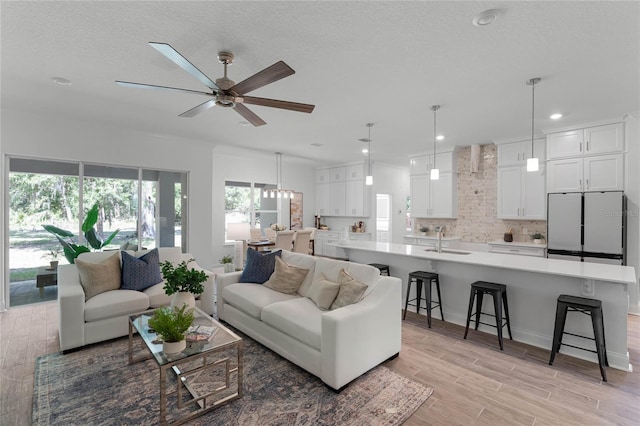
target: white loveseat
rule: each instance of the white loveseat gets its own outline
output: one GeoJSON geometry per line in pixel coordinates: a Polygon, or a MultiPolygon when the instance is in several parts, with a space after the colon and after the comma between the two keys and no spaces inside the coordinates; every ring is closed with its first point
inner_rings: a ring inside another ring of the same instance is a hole
{"type": "MultiPolygon", "coordinates": [[[[142,291],[120,289],[108,291],[92,297],[85,302],[85,293],[80,281],[78,270],[75,264],[58,266],[58,301],[60,346],[63,351],[106,340],[128,335],[128,316],[148,309],[169,305],[170,299],[163,290],[164,281],[142,291]]],[[[205,270],[208,276],[207,281],[203,283],[204,291],[196,301],[196,305],[209,314],[213,314],[215,310],[214,294],[215,275],[205,270]]],[[[159,262],[170,261],[175,264],[194,258],[190,253],[183,254],[178,246],[168,248],[159,248],[159,262]]],[[[84,253],[78,258],[89,262],[98,263],[113,255],[114,251],[84,253]]],[[[194,260],[188,266],[197,269],[201,269],[194,260]]],[[[126,251],[132,255],[139,255],[144,252],[126,251]]]]}
{"type": "Polygon", "coordinates": [[[296,294],[285,294],[270,289],[260,284],[238,283],[241,272],[218,275],[216,279],[218,317],[279,354],[318,377],[333,389],[339,389],[377,365],[399,353],[401,346],[401,282],[399,278],[380,276],[379,271],[371,266],[283,251],[282,258],[286,263],[310,270],[296,294]],[[310,287],[314,279],[323,273],[329,281],[337,281],[339,270],[344,269],[349,275],[369,286],[359,302],[333,310],[320,310],[308,296],[310,287]]]}

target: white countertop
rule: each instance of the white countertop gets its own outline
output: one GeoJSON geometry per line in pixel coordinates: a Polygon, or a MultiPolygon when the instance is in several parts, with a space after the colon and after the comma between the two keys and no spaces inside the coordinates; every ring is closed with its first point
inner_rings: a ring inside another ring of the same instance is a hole
{"type": "Polygon", "coordinates": [[[524,247],[541,248],[546,248],[546,244],[540,244],[524,242],[507,242],[498,240],[496,241],[492,241],[487,244],[491,245],[512,246],[524,247]]]}
{"type": "MultiPolygon", "coordinates": [[[[402,237],[407,238],[418,238],[425,239],[436,240],[439,238],[435,235],[428,235],[412,234],[408,234],[410,235],[405,235],[402,237]]],[[[461,238],[462,237],[450,236],[448,237],[442,237],[443,242],[444,241],[451,241],[460,240],[461,238]]]]}
{"type": "Polygon", "coordinates": [[[607,282],[636,284],[636,275],[633,267],[594,263],[573,261],[507,254],[480,252],[468,252],[471,254],[459,254],[441,253],[426,251],[424,246],[409,245],[393,243],[385,243],[370,241],[349,241],[335,245],[341,248],[368,251],[421,258],[437,261],[453,262],[515,270],[585,279],[590,279],[607,282]]]}

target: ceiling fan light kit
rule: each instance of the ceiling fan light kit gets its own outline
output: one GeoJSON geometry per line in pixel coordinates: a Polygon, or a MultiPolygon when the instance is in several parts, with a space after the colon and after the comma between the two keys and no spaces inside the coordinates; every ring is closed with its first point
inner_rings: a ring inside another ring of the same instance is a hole
{"type": "Polygon", "coordinates": [[[178,116],[188,118],[193,117],[214,106],[232,108],[247,121],[257,127],[267,123],[243,104],[263,106],[307,113],[311,113],[316,105],[279,100],[246,96],[247,93],[294,74],[294,70],[281,60],[237,84],[227,77],[227,66],[232,64],[234,59],[233,53],[228,51],[218,51],[218,61],[224,65],[224,76],[213,81],[171,46],[166,43],[148,42],[152,47],[210,89],[212,92],[205,92],[172,87],[121,81],[115,82],[124,87],[163,90],[202,95],[212,98],[181,114],[178,116]]]}

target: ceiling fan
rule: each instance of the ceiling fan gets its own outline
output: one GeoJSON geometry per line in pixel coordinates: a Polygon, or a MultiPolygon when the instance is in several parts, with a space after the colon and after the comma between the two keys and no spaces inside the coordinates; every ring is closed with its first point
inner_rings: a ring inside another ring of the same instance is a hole
{"type": "Polygon", "coordinates": [[[260,126],[267,123],[243,104],[257,105],[309,113],[313,111],[315,105],[306,104],[280,100],[247,96],[245,94],[271,83],[294,74],[294,70],[281,60],[237,84],[227,77],[227,66],[233,62],[234,54],[228,51],[222,51],[218,53],[218,61],[224,65],[224,76],[213,81],[192,64],[169,44],[164,43],[148,42],[152,47],[209,88],[212,92],[204,92],[186,89],[122,81],[115,81],[119,85],[124,87],[176,91],[207,96],[212,98],[205,102],[179,115],[181,117],[192,117],[216,105],[223,107],[232,108],[254,126],[260,126]]]}

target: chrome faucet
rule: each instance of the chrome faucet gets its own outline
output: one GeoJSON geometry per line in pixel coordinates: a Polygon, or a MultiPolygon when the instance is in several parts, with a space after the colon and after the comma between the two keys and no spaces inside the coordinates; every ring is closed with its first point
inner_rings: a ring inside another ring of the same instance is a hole
{"type": "Polygon", "coordinates": [[[445,227],[446,226],[440,226],[438,232],[437,231],[438,239],[437,252],[440,253],[442,252],[442,235],[444,231],[445,227]]]}

